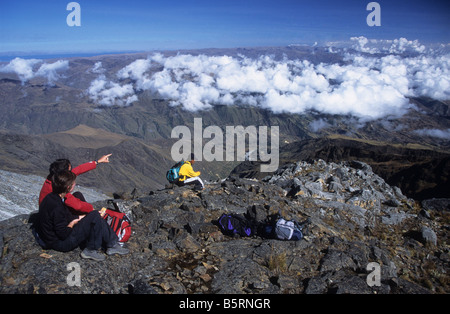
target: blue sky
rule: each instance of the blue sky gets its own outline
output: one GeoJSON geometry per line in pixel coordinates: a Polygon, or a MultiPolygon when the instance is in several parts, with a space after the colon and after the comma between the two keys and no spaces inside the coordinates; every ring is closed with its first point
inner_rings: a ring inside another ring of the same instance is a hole
{"type": "Polygon", "coordinates": [[[279,0],[274,1],[264,0],[213,0],[203,1],[153,0],[147,1],[137,0],[117,1],[77,0],[81,7],[81,27],[69,27],[66,22],[68,0],[25,0],[5,1],[1,0],[0,5],[0,54],[11,52],[19,52],[35,54],[111,52],[118,51],[143,51],[163,49],[183,49],[217,47],[281,46],[292,44],[308,44],[347,40],[355,35],[378,39],[393,39],[404,37],[410,40],[418,39],[422,43],[438,42],[443,43],[450,43],[450,1],[389,0],[377,1],[381,7],[381,27],[369,27],[366,22],[366,17],[370,12],[365,9],[370,0],[297,0],[293,1],[279,0]]]}

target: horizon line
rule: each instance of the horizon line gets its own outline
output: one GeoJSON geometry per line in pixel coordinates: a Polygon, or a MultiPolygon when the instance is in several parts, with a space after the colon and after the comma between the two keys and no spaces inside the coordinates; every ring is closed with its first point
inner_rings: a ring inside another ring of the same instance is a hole
{"type": "MultiPolygon", "coordinates": [[[[157,52],[190,51],[224,49],[222,50],[243,49],[279,48],[297,47],[308,48],[343,48],[338,46],[352,43],[351,39],[346,40],[328,41],[309,43],[293,43],[282,45],[263,45],[223,47],[207,47],[163,48],[157,48],[137,50],[115,50],[93,51],[62,51],[58,52],[48,51],[32,51],[28,52],[24,51],[10,51],[0,52],[0,62],[7,62],[12,60],[15,58],[34,58],[46,60],[50,59],[63,58],[90,57],[126,54],[135,54],[157,52]]],[[[425,43],[419,42],[423,45],[430,47],[439,46],[443,47],[450,46],[450,42],[446,43],[440,42],[425,43]]],[[[388,41],[392,41],[396,39],[383,39],[367,38],[369,40],[388,41]]],[[[352,48],[350,45],[345,48],[352,48]]]]}

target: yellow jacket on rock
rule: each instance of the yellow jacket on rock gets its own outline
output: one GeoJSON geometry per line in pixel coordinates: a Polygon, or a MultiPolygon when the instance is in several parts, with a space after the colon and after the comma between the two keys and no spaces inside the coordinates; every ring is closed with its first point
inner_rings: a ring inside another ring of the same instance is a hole
{"type": "Polygon", "coordinates": [[[200,171],[195,172],[190,161],[186,161],[181,167],[179,171],[179,175],[180,175],[179,181],[181,185],[194,185],[194,190],[198,191],[203,189],[204,188],[204,184],[200,177],[199,177],[201,173],[200,171]]]}
{"type": "Polygon", "coordinates": [[[180,169],[179,173],[180,177],[179,181],[184,181],[188,178],[196,177],[200,176],[201,172],[199,171],[195,172],[190,162],[188,161],[186,161],[182,166],[180,169]]]}

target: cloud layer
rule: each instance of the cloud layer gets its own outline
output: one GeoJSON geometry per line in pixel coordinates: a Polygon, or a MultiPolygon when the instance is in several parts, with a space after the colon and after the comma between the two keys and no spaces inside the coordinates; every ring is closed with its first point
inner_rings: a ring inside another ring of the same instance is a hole
{"type": "Polygon", "coordinates": [[[425,53],[427,49],[424,45],[420,44],[418,40],[411,41],[405,38],[390,40],[369,39],[363,36],[358,37],[354,37],[350,38],[352,44],[352,48],[357,51],[372,54],[380,53],[401,54],[406,52],[413,53],[425,53]]]}
{"type": "Polygon", "coordinates": [[[419,42],[402,39],[383,42],[385,54],[373,56],[365,52],[378,53],[380,48],[368,47],[369,40],[363,37],[352,38],[359,51],[351,53],[345,50],[345,64],[327,63],[313,64],[305,60],[276,60],[269,55],[253,59],[246,57],[191,55],[187,54],[167,57],[157,53],[145,59],[138,59],[117,72],[117,77],[111,81],[102,76],[90,84],[89,95],[95,101],[104,105],[128,105],[137,100],[136,91],[150,91],[168,99],[173,106],[180,106],[189,111],[205,110],[216,104],[227,105],[250,105],[268,109],[276,113],[301,113],[310,110],[331,114],[351,115],[364,119],[375,119],[391,115],[402,115],[410,106],[408,96],[427,96],[441,100],[450,99],[450,55],[424,55],[425,49],[419,42]],[[405,57],[398,54],[406,51],[413,51],[417,53],[412,57],[405,57]],[[122,85],[114,81],[125,81],[132,82],[122,85]]]}
{"type": "MultiPolygon", "coordinates": [[[[341,115],[350,115],[364,120],[403,115],[411,106],[408,97],[426,96],[439,100],[450,100],[450,54],[428,48],[418,42],[403,38],[392,40],[376,40],[353,36],[348,47],[330,46],[330,54],[339,53],[342,58],[340,63],[326,62],[315,64],[305,60],[284,58],[280,60],[268,55],[256,58],[181,54],[168,57],[161,54],[154,54],[144,59],[138,59],[122,68],[112,77],[107,77],[101,61],[97,62],[88,72],[97,75],[85,92],[94,103],[105,106],[128,106],[138,101],[140,92],[148,91],[168,100],[172,106],[179,106],[188,111],[206,110],[215,105],[248,105],[268,109],[275,113],[302,113],[310,111],[341,115]]],[[[38,59],[26,59],[16,58],[0,68],[0,72],[16,73],[23,83],[35,77],[46,77],[49,83],[53,83],[61,76],[60,72],[68,69],[69,61],[60,60],[50,64],[38,59]]]]}

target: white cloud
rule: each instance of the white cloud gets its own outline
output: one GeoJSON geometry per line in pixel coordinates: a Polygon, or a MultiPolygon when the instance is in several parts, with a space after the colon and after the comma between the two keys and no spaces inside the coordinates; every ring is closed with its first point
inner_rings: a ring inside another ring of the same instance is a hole
{"type": "Polygon", "coordinates": [[[96,62],[91,70],[93,73],[97,73],[99,74],[104,73],[105,70],[104,69],[102,66],[102,62],[101,61],[97,61],[99,62],[96,62]]]}
{"type": "Polygon", "coordinates": [[[12,73],[16,73],[23,84],[27,81],[35,77],[41,76],[46,77],[49,83],[54,83],[59,77],[57,71],[62,70],[68,69],[69,65],[68,61],[59,60],[53,63],[46,63],[42,64],[36,72],[33,72],[33,68],[38,64],[44,61],[37,59],[29,59],[15,58],[6,65],[0,68],[0,72],[12,73]]]}
{"type": "Polygon", "coordinates": [[[327,128],[331,126],[325,119],[320,118],[316,120],[315,120],[310,123],[309,128],[312,132],[317,132],[323,129],[327,128]]]}
{"type": "Polygon", "coordinates": [[[6,65],[0,68],[0,72],[12,73],[16,73],[22,82],[23,83],[30,79],[34,77],[33,66],[37,64],[42,62],[42,60],[36,59],[27,59],[15,58],[6,65]]]}
{"type": "Polygon", "coordinates": [[[410,41],[405,38],[399,38],[401,39],[396,39],[392,41],[391,47],[389,49],[389,53],[403,53],[409,50],[414,52],[421,53],[425,52],[426,48],[425,46],[420,44],[418,40],[410,41]]]}
{"type": "Polygon", "coordinates": [[[110,106],[116,105],[121,106],[127,106],[138,100],[137,96],[133,93],[135,93],[131,84],[121,85],[117,83],[106,80],[104,75],[102,75],[92,82],[88,90],[89,96],[96,102],[101,105],[110,106]]]}
{"type": "Polygon", "coordinates": [[[50,83],[54,83],[59,77],[59,73],[58,75],[57,71],[62,70],[67,70],[69,66],[69,62],[66,60],[59,60],[55,62],[50,64],[46,63],[42,64],[38,70],[35,74],[35,76],[42,76],[47,78],[49,84],[50,83]]]}
{"type": "Polygon", "coordinates": [[[443,130],[437,129],[420,129],[418,130],[413,131],[413,132],[419,135],[424,136],[434,137],[446,140],[450,140],[450,129],[443,130]]]}
{"type": "Polygon", "coordinates": [[[151,61],[147,59],[139,59],[125,67],[118,72],[117,75],[120,79],[125,79],[129,78],[136,81],[137,89],[142,90],[147,89],[147,85],[149,82],[148,76],[144,73],[149,69],[151,65],[151,61]]]}
{"type": "Polygon", "coordinates": [[[357,51],[365,53],[373,54],[380,53],[401,54],[406,52],[410,52],[422,54],[422,53],[426,52],[426,47],[417,40],[408,40],[405,38],[401,38],[392,40],[374,39],[369,39],[363,36],[357,37],[351,37],[350,39],[352,43],[352,48],[357,51]]]}
{"type": "Polygon", "coordinates": [[[365,54],[345,52],[344,63],[327,63],[313,64],[305,60],[276,60],[270,56],[263,56],[253,59],[244,56],[232,57],[228,56],[182,55],[166,57],[161,54],[155,54],[145,59],[136,60],[117,72],[117,80],[128,79],[132,81],[122,85],[101,77],[92,82],[89,91],[91,98],[97,102],[126,105],[137,99],[135,92],[147,90],[158,94],[175,106],[180,106],[189,111],[205,110],[217,104],[258,106],[275,112],[302,113],[309,110],[314,110],[324,113],[350,115],[365,120],[402,115],[411,107],[408,97],[417,96],[427,96],[441,100],[450,99],[450,55],[423,55],[426,50],[418,41],[410,41],[403,38],[389,41],[371,40],[364,37],[356,37],[352,39],[359,51],[369,52],[365,54]],[[396,53],[412,50],[418,53],[408,57],[396,53]],[[382,55],[373,56],[369,54],[384,51],[382,55]]]}
{"type": "MultiPolygon", "coordinates": [[[[355,43],[352,46],[352,48],[356,50],[361,52],[373,54],[379,52],[379,50],[375,47],[368,47],[369,41],[370,40],[363,36],[359,36],[361,37],[352,37],[349,39],[355,43]]],[[[372,43],[376,43],[374,42],[372,41],[372,43]]]]}
{"type": "Polygon", "coordinates": [[[408,69],[410,81],[415,90],[414,95],[420,96],[421,95],[428,96],[435,99],[442,100],[446,100],[450,99],[450,54],[445,55],[432,58],[423,56],[419,58],[405,60],[408,69]]]}

